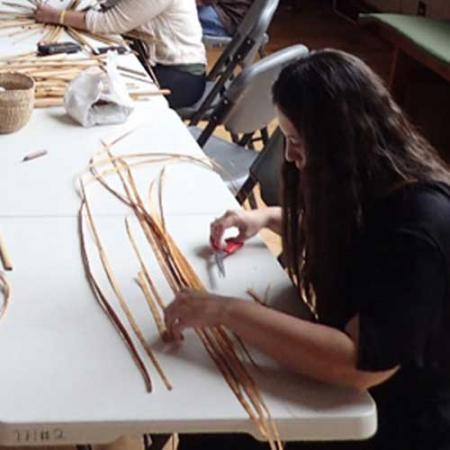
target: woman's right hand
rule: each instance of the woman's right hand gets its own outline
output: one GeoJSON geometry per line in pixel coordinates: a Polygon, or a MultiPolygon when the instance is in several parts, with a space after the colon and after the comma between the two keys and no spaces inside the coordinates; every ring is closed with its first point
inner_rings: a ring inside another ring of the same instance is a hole
{"type": "Polygon", "coordinates": [[[240,210],[229,210],[222,216],[213,221],[210,226],[210,239],[211,245],[215,248],[221,248],[222,239],[225,231],[229,228],[234,227],[238,228],[238,235],[232,239],[242,242],[256,235],[260,230],[266,226],[267,220],[267,215],[265,214],[265,210],[254,210],[250,211],[240,210]]]}

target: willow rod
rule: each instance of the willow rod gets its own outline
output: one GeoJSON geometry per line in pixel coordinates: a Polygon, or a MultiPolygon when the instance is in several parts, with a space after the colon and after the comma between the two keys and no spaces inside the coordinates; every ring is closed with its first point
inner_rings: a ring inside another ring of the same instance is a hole
{"type": "Polygon", "coordinates": [[[84,223],[83,216],[84,218],[85,205],[84,198],[82,201],[78,216],[78,227],[82,260],[88,282],[92,290],[97,301],[111,322],[114,326],[125,343],[133,359],[142,375],[148,392],[151,392],[152,388],[151,379],[146,367],[139,354],[127,330],[109,302],[92,274],[92,271],[87,253],[87,249],[85,239],[84,223]]]}
{"type": "Polygon", "coordinates": [[[150,346],[146,340],[138,324],[131,311],[119,286],[119,284],[115,276],[110,262],[102,243],[97,229],[93,217],[82,180],[81,181],[81,185],[80,186],[82,191],[89,225],[93,235],[94,241],[99,253],[100,259],[104,268],[105,273],[110,284],[119,302],[119,304],[134,332],[151,361],[158,372],[164,383],[169,390],[173,389],[168,380],[155,356],[150,346]]]}
{"type": "MultiPolygon", "coordinates": [[[[158,229],[157,225],[153,218],[149,216],[140,197],[129,166],[121,159],[115,159],[113,162],[113,166],[117,169],[119,169],[119,163],[126,173],[127,179],[123,174],[121,170],[117,170],[117,173],[130,203],[141,224],[148,225],[143,227],[143,230],[149,240],[152,244],[154,251],[159,250],[161,256],[165,262],[165,266],[170,273],[170,278],[173,284],[182,282],[182,275],[173,264],[172,265],[168,253],[168,248],[161,248],[158,244],[162,243],[162,234],[158,229]],[[152,236],[153,232],[157,236],[152,236]]],[[[107,154],[111,159],[112,155],[110,148],[106,148],[107,154]]]]}
{"type": "MultiPolygon", "coordinates": [[[[163,310],[165,306],[160,295],[159,294],[154,283],[149,275],[149,271],[147,267],[136,243],[131,233],[130,225],[128,220],[126,220],[126,226],[128,235],[133,248],[138,260],[141,267],[141,271],[139,272],[145,279],[145,281],[151,292],[150,291],[151,296],[155,298],[158,305],[163,310]]],[[[165,327],[161,320],[159,328],[164,331],[165,327]]],[[[153,311],[153,306],[149,306],[153,311]]],[[[159,319],[155,319],[155,321],[159,321],[159,319]]],[[[156,314],[157,317],[160,314],[156,314]]]]}
{"type": "MultiPolygon", "coordinates": [[[[228,356],[218,366],[231,388],[235,386],[236,376],[241,379],[246,396],[250,399],[256,414],[253,419],[270,443],[272,449],[281,447],[276,428],[270,419],[270,415],[252,381],[236,354],[232,343],[226,334],[220,329],[211,328],[202,332],[209,346],[216,349],[216,361],[220,361],[219,355],[224,353],[228,356]],[[229,370],[229,365],[233,366],[231,370],[231,380],[229,370]],[[246,376],[242,376],[244,372],[246,376]]],[[[171,237],[160,229],[158,223],[143,210],[142,200],[140,200],[132,174],[121,158],[120,162],[127,175],[127,179],[118,171],[127,196],[130,201],[137,201],[133,208],[139,212],[138,217],[140,221],[144,219],[144,229],[149,229],[155,234],[155,238],[149,241],[154,248],[155,241],[158,245],[155,250],[160,252],[162,261],[166,264],[166,273],[173,275],[168,280],[170,285],[177,290],[185,286],[191,286],[195,288],[204,290],[203,286],[184,257],[176,246],[171,237]],[[128,180],[130,186],[125,185],[128,180]]],[[[243,404],[245,402],[241,391],[233,390],[243,404]]],[[[111,156],[110,148],[107,153],[111,156]]]]}
{"type": "MultiPolygon", "coordinates": [[[[272,448],[276,448],[280,442],[276,430],[270,418],[270,415],[256,388],[255,384],[241,362],[236,356],[232,342],[220,327],[219,328],[203,329],[206,335],[206,339],[210,339],[210,345],[214,345],[214,343],[220,347],[223,352],[227,354],[225,361],[230,364],[234,365],[232,372],[236,372],[243,383],[246,394],[251,400],[259,418],[257,422],[265,432],[264,435],[268,438],[272,448]],[[210,337],[207,333],[211,333],[210,337]]],[[[188,285],[200,290],[204,290],[202,284],[183,255],[168,234],[164,234],[167,241],[166,244],[170,249],[170,253],[185,276],[189,280],[188,285]]],[[[184,286],[177,286],[179,288],[184,286]]]]}
{"type": "MultiPolygon", "coordinates": [[[[62,106],[64,94],[69,82],[83,70],[89,67],[101,67],[105,58],[93,58],[88,60],[82,59],[71,60],[66,58],[32,57],[26,56],[18,59],[0,60],[0,72],[7,71],[19,71],[32,77],[35,81],[35,107],[39,108],[55,106],[62,106]]],[[[129,92],[130,97],[136,101],[145,100],[157,95],[166,95],[170,94],[170,90],[142,90],[138,88],[129,92]]]]}
{"type": "Polygon", "coordinates": [[[1,259],[4,270],[8,270],[9,271],[13,269],[13,265],[7,248],[6,243],[2,235],[0,233],[0,259],[1,259]]]}
{"type": "MultiPolygon", "coordinates": [[[[110,158],[110,163],[121,181],[125,195],[116,192],[116,197],[125,201],[134,211],[160,266],[171,288],[175,291],[188,286],[204,290],[201,282],[170,236],[161,225],[162,221],[151,216],[146,210],[136,186],[131,170],[125,160],[127,156],[117,157],[113,156],[108,145],[105,150],[110,158]]],[[[216,364],[230,387],[260,431],[269,441],[272,449],[280,448],[281,446],[276,428],[251,376],[247,372],[236,353],[234,345],[229,336],[221,328],[195,329],[209,354],[216,364]]],[[[95,166],[91,164],[91,173],[95,166]]],[[[110,187],[110,191],[116,191],[110,187]]]]}
{"type": "Polygon", "coordinates": [[[164,321],[156,303],[154,300],[145,276],[142,272],[139,272],[136,281],[142,291],[147,302],[149,308],[158,330],[159,334],[161,338],[164,342],[168,342],[172,340],[165,326],[164,321]]]}
{"type": "Polygon", "coordinates": [[[10,301],[10,296],[11,290],[10,285],[6,277],[5,277],[4,273],[0,272],[0,289],[3,296],[3,302],[1,306],[0,313],[0,320],[4,315],[9,305],[10,301]]]}

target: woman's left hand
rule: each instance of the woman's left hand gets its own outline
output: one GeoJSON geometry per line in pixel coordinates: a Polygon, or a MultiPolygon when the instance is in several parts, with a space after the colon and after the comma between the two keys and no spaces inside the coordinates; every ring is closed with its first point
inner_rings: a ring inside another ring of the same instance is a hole
{"type": "Polygon", "coordinates": [[[177,293],[174,300],[164,311],[166,327],[175,339],[179,340],[183,338],[182,331],[187,328],[204,327],[216,326],[221,324],[228,305],[233,301],[230,298],[213,294],[203,291],[199,291],[191,289],[183,289],[177,293]]]}
{"type": "Polygon", "coordinates": [[[34,13],[34,17],[37,22],[55,24],[59,24],[60,15],[61,11],[46,5],[39,5],[36,9],[34,13]]]}

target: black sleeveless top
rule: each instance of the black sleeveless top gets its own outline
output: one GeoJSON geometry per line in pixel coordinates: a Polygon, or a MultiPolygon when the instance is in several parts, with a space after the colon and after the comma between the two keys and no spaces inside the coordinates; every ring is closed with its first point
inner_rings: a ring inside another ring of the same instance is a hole
{"type": "Polygon", "coordinates": [[[415,449],[425,450],[450,449],[450,188],[441,183],[418,183],[403,187],[377,203],[367,212],[365,229],[359,241],[352,263],[349,291],[352,314],[359,314],[360,326],[358,368],[369,371],[385,370],[400,366],[396,374],[384,383],[371,389],[378,408],[378,433],[367,444],[367,448],[404,450],[415,449]]]}

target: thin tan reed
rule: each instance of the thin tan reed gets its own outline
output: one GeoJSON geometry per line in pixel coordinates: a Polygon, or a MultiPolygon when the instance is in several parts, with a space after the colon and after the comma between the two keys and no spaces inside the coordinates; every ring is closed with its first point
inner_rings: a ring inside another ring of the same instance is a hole
{"type": "Polygon", "coordinates": [[[97,229],[93,217],[91,209],[85,190],[84,184],[82,180],[80,180],[80,185],[83,197],[84,204],[87,214],[87,218],[96,246],[98,250],[101,262],[104,268],[105,273],[118,300],[121,308],[134,332],[148,356],[152,362],[162,379],[168,389],[172,388],[168,380],[154,354],[150,346],[146,340],[141,329],[138,324],[120,288],[119,283],[114,274],[111,263],[103,246],[97,229]]]}
{"type": "MultiPolygon", "coordinates": [[[[152,216],[146,209],[138,191],[130,167],[126,161],[127,156],[115,157],[111,152],[110,145],[105,148],[113,168],[112,173],[116,173],[121,181],[124,193],[119,193],[109,186],[109,190],[115,193],[116,197],[123,201],[132,208],[151,247],[166,279],[174,292],[183,287],[192,287],[196,289],[204,290],[202,283],[178,248],[173,240],[162,225],[162,219],[152,216]]],[[[273,422],[255,383],[236,353],[235,343],[223,328],[206,328],[195,330],[211,357],[214,361],[232,390],[256,425],[258,429],[268,440],[272,449],[280,449],[281,445],[277,430],[273,422]]],[[[94,171],[94,176],[99,179],[98,173],[94,171]]],[[[147,278],[141,275],[141,281],[147,278]]],[[[159,184],[160,189],[163,184],[159,184]]],[[[95,167],[94,163],[91,168],[95,167]]]]}
{"type": "Polygon", "coordinates": [[[0,259],[1,259],[4,270],[11,270],[13,269],[13,265],[4,238],[0,234],[0,259]]]}
{"type": "MultiPolygon", "coordinates": [[[[0,72],[6,72],[17,71],[31,76],[35,81],[35,96],[36,100],[35,107],[40,108],[56,106],[62,106],[65,90],[70,82],[82,71],[90,67],[103,67],[106,56],[98,56],[90,58],[78,58],[70,59],[64,56],[54,55],[44,57],[40,57],[29,55],[19,55],[18,57],[6,59],[0,59],[0,72]]],[[[144,100],[152,97],[156,95],[165,95],[169,91],[135,89],[130,91],[130,95],[136,100],[144,100]]]]}
{"type": "Polygon", "coordinates": [[[92,271],[87,252],[87,247],[85,239],[85,225],[84,221],[85,211],[85,203],[83,198],[78,215],[78,227],[80,243],[80,250],[87,280],[96,299],[108,318],[116,329],[126,345],[133,359],[142,375],[148,392],[151,392],[152,388],[151,379],[149,373],[124,325],[109,302],[106,296],[103,292],[92,274],[92,271]]]}
{"type": "Polygon", "coordinates": [[[4,315],[9,305],[10,301],[11,288],[9,283],[4,273],[0,271],[0,290],[2,294],[3,298],[3,302],[0,308],[0,320],[4,315]]]}

